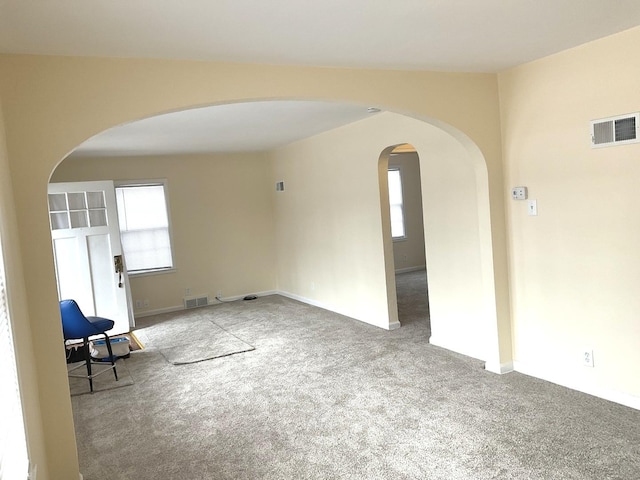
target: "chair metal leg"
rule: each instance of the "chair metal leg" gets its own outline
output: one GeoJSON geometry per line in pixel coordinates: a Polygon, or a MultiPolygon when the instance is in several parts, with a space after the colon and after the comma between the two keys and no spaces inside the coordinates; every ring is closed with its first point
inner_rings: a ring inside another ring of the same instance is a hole
{"type": "Polygon", "coordinates": [[[83,348],[85,355],[85,359],[88,377],[89,382],[90,386],[90,391],[93,392],[93,382],[92,371],[91,362],[92,364],[89,341],[86,336],[83,340],[83,348]]]}
{"type": "Polygon", "coordinates": [[[115,363],[115,359],[112,352],[112,347],[108,335],[105,333],[104,335],[106,340],[106,344],[109,355],[109,356],[113,370],[114,376],[115,376],[115,380],[118,381],[118,378],[115,363]]]}
{"type": "Polygon", "coordinates": [[[85,378],[89,380],[90,392],[94,393],[93,378],[101,374],[106,372],[107,369],[112,369],[114,374],[115,380],[119,381],[117,373],[116,364],[117,357],[113,355],[112,347],[108,335],[103,333],[105,338],[110,362],[109,368],[99,369],[94,375],[92,365],[93,364],[105,366],[105,362],[95,361],[91,356],[91,346],[88,337],[83,338],[82,351],[84,356],[87,375],[75,375],[71,373],[77,368],[82,368],[82,364],[80,364],[76,367],[72,367],[68,372],[69,377],[81,378],[85,378]]]}

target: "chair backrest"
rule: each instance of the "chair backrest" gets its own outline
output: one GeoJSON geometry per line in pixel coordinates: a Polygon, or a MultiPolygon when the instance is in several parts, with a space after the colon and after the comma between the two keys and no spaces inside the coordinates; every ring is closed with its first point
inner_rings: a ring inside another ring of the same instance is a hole
{"type": "Polygon", "coordinates": [[[60,303],[60,308],[62,320],[64,340],[85,338],[102,332],[93,325],[89,321],[82,312],[75,300],[62,300],[60,303]]]}

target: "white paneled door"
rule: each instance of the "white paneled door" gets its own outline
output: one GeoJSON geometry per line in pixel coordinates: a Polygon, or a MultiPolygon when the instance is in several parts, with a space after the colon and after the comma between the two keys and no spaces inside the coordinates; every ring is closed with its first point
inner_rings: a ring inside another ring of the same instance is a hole
{"type": "Polygon", "coordinates": [[[125,264],[123,260],[116,206],[114,184],[110,181],[93,182],[55,183],[49,184],[48,192],[49,214],[54,253],[59,299],[75,299],[86,316],[98,316],[115,320],[115,327],[108,333],[111,335],[129,332],[133,324],[129,285],[125,264]]]}

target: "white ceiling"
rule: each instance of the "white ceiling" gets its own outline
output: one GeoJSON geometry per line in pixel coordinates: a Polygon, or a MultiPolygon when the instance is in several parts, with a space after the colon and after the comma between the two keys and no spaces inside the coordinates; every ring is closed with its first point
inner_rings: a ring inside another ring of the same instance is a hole
{"type": "Polygon", "coordinates": [[[86,141],[74,151],[73,156],[93,157],[102,156],[133,156],[137,155],[214,153],[269,150],[370,116],[366,107],[326,102],[298,101],[261,101],[200,108],[161,115],[112,128],[86,141]]]}
{"type": "MultiPolygon", "coordinates": [[[[267,0],[0,0],[0,53],[125,57],[172,58],[276,64],[392,69],[497,72],[640,24],[640,0],[267,0]]],[[[283,105],[271,103],[212,107],[212,111],[194,110],[120,127],[93,139],[83,147],[94,154],[104,153],[116,145],[136,151],[162,144],[166,151],[184,148],[186,144],[217,150],[239,142],[251,142],[251,149],[268,149],[270,145],[338,126],[360,115],[352,107],[303,103],[283,105]],[[199,118],[203,122],[194,130],[181,127],[199,118]],[[281,112],[270,108],[286,110],[286,116],[275,122],[281,112]],[[200,133],[189,138],[188,132],[196,130],[200,133]]]]}
{"type": "Polygon", "coordinates": [[[370,68],[494,72],[566,49],[640,24],[640,1],[634,0],[267,0],[0,0],[0,52],[92,56],[175,58],[277,64],[294,64],[370,68]]]}

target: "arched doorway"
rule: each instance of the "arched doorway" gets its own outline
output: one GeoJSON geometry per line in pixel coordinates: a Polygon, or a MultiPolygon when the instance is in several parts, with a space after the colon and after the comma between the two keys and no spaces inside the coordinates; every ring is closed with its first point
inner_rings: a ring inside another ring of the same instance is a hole
{"type": "MultiPolygon", "coordinates": [[[[278,231],[269,233],[269,224],[259,233],[244,227],[250,233],[242,238],[272,238],[277,260],[262,262],[260,272],[251,271],[249,277],[264,280],[250,288],[242,286],[242,280],[232,276],[245,252],[258,250],[242,241],[228,239],[216,246],[208,236],[207,222],[183,227],[183,237],[204,239],[208,250],[193,256],[216,267],[211,270],[226,271],[222,279],[181,277],[178,282],[144,280],[133,286],[153,311],[178,308],[186,290],[214,295],[220,291],[235,294],[277,290],[267,272],[276,270],[278,290],[291,296],[387,329],[399,327],[392,242],[388,242],[384,228],[378,227],[378,238],[370,238],[372,216],[362,201],[353,205],[349,199],[382,198],[379,175],[382,169],[387,176],[389,154],[408,137],[418,156],[425,231],[431,300],[431,343],[484,360],[489,359],[493,348],[491,326],[495,321],[494,294],[486,280],[493,276],[489,240],[484,233],[490,230],[487,200],[486,167],[477,148],[470,148],[435,121],[430,123],[390,112],[382,113],[314,136],[308,140],[273,149],[267,155],[270,168],[259,168],[260,160],[235,151],[233,164],[249,166],[230,175],[228,168],[210,171],[212,163],[223,164],[218,156],[213,162],[197,156],[172,162],[171,155],[161,157],[129,156],[84,162],[82,157],[65,160],[54,176],[56,181],[100,180],[112,178],[131,179],[176,176],[180,169],[181,180],[169,180],[170,185],[181,183],[180,190],[169,197],[179,200],[199,192],[178,218],[207,217],[219,226],[228,220],[217,206],[230,202],[224,197],[212,199],[207,196],[213,191],[238,192],[240,184],[230,188],[225,175],[235,176],[242,181],[252,176],[256,181],[250,192],[242,190],[248,199],[271,188],[276,181],[285,180],[286,192],[274,196],[276,210],[256,215],[249,210],[239,217],[257,220],[271,219],[278,231]],[[375,184],[361,174],[370,150],[383,151],[375,184]],[[228,261],[231,246],[240,248],[234,262],[228,261]],[[208,210],[197,213],[192,205],[208,205],[208,210]],[[272,172],[274,176],[268,183],[259,183],[272,172]],[[345,150],[350,152],[349,163],[343,161],[345,150]],[[197,179],[206,179],[206,184],[196,187],[197,179]],[[224,179],[216,188],[212,183],[213,179],[224,179]],[[223,258],[216,258],[215,253],[227,251],[223,258]],[[292,189],[298,197],[292,203],[292,189]],[[381,258],[378,241],[385,253],[381,258]],[[172,303],[159,303],[173,298],[172,303]],[[354,296],[353,285],[358,286],[354,296]]],[[[269,205],[272,192],[248,204],[269,205]]],[[[199,252],[198,245],[190,244],[184,251],[199,252]]],[[[268,257],[269,246],[260,258],[268,257]]]]}
{"type": "MultiPolygon", "coordinates": [[[[264,156],[247,155],[243,153],[192,157],[73,159],[60,165],[52,178],[62,181],[108,178],[168,177],[170,200],[185,242],[178,250],[189,253],[199,265],[206,264],[219,271],[230,265],[230,271],[244,266],[243,278],[258,278],[255,262],[249,262],[251,271],[241,263],[243,252],[256,252],[256,246],[272,235],[276,252],[277,284],[266,284],[262,289],[277,289],[294,297],[388,329],[398,326],[396,284],[393,280],[393,295],[388,275],[395,277],[395,264],[388,269],[388,256],[381,253],[386,242],[381,220],[379,178],[371,160],[383,150],[385,175],[394,146],[409,138],[419,157],[424,223],[432,226],[423,234],[429,247],[430,285],[435,302],[431,342],[452,350],[485,359],[487,346],[484,301],[480,217],[482,205],[476,168],[464,147],[443,129],[402,115],[387,112],[277,149],[264,156]],[[243,228],[262,220],[265,231],[244,231],[243,236],[229,237],[225,243],[240,246],[235,252],[213,246],[212,225],[220,232],[244,219],[250,220],[243,228]],[[267,206],[275,203],[274,211],[256,214],[256,205],[267,206]],[[222,251],[225,258],[204,257],[204,245],[210,255],[222,251]],[[284,181],[284,192],[276,192],[274,187],[278,181],[284,181]],[[249,177],[254,181],[248,189],[240,190],[249,177]],[[224,209],[219,205],[234,205],[231,215],[224,209]],[[276,232],[269,232],[268,225],[276,225],[276,232]]],[[[158,292],[156,297],[148,297],[152,306],[163,299],[179,298],[186,287],[200,288],[187,276],[174,282],[166,275],[159,279],[146,278],[133,288],[141,292],[158,292]]],[[[206,287],[215,293],[218,288],[208,277],[206,287]]],[[[181,272],[189,273],[190,268],[180,268],[181,272]]]]}
{"type": "MultiPolygon", "coordinates": [[[[420,163],[426,255],[426,263],[429,267],[429,300],[431,327],[430,343],[486,361],[491,364],[497,342],[492,327],[496,322],[494,290],[487,279],[493,277],[489,249],[491,240],[488,236],[488,209],[486,175],[479,153],[443,128],[403,117],[397,121],[407,128],[401,141],[381,150],[378,168],[379,178],[387,174],[389,157],[394,147],[407,141],[416,148],[420,163]]],[[[389,219],[383,206],[382,211],[385,263],[390,320],[397,319],[395,269],[389,219]]],[[[381,205],[388,205],[386,186],[381,181],[381,205]]]]}
{"type": "MultiPolygon", "coordinates": [[[[10,208],[14,210],[21,244],[10,250],[19,259],[18,284],[24,283],[22,306],[27,329],[18,339],[34,352],[20,357],[35,366],[33,426],[42,419],[42,428],[34,427],[32,438],[42,439],[34,445],[43,451],[46,444],[50,475],[68,478],[77,477],[77,463],[68,393],[61,386],[66,380],[61,351],[54,340],[62,336],[56,313],[57,307],[46,204],[47,182],[56,166],[69,152],[86,139],[113,126],[165,112],[205,105],[252,101],[258,99],[304,98],[353,102],[405,113],[423,121],[437,124],[459,140],[478,162],[479,180],[484,189],[479,195],[483,203],[482,243],[487,305],[493,305],[493,323],[487,326],[496,341],[492,351],[498,351],[498,334],[501,348],[493,357],[493,372],[501,369],[500,362],[510,361],[509,305],[506,260],[500,129],[495,81],[485,76],[430,72],[405,72],[270,66],[129,59],[108,59],[29,56],[10,59],[3,91],[3,115],[6,126],[8,157],[14,194],[10,208]],[[448,125],[442,125],[432,119],[443,119],[448,125]],[[489,213],[489,185],[491,196],[491,209],[489,213]],[[497,321],[496,308],[502,313],[497,321]]],[[[399,136],[370,141],[369,164],[388,145],[400,143],[414,137],[399,136]]],[[[381,251],[377,235],[381,230],[377,224],[360,240],[366,242],[372,237],[381,251]]],[[[378,194],[368,202],[376,206],[375,219],[380,219],[378,194]]],[[[375,313],[379,308],[377,294],[370,299],[375,313]]],[[[372,177],[377,189],[377,173],[373,167],[372,177]]],[[[368,267],[361,270],[364,278],[369,278],[368,267]]],[[[421,146],[415,144],[423,159],[421,146]]],[[[368,212],[367,221],[375,214],[368,212]]]]}
{"type": "Polygon", "coordinates": [[[415,323],[422,323],[425,328],[424,334],[429,337],[430,331],[425,242],[422,202],[422,192],[419,157],[413,145],[401,144],[393,148],[388,156],[381,156],[380,180],[381,188],[384,188],[385,177],[384,166],[387,170],[386,181],[388,188],[388,196],[381,193],[381,208],[390,210],[390,233],[385,224],[385,236],[391,235],[393,259],[399,322],[403,326],[415,323]],[[388,204],[383,200],[388,198],[388,204]]]}

